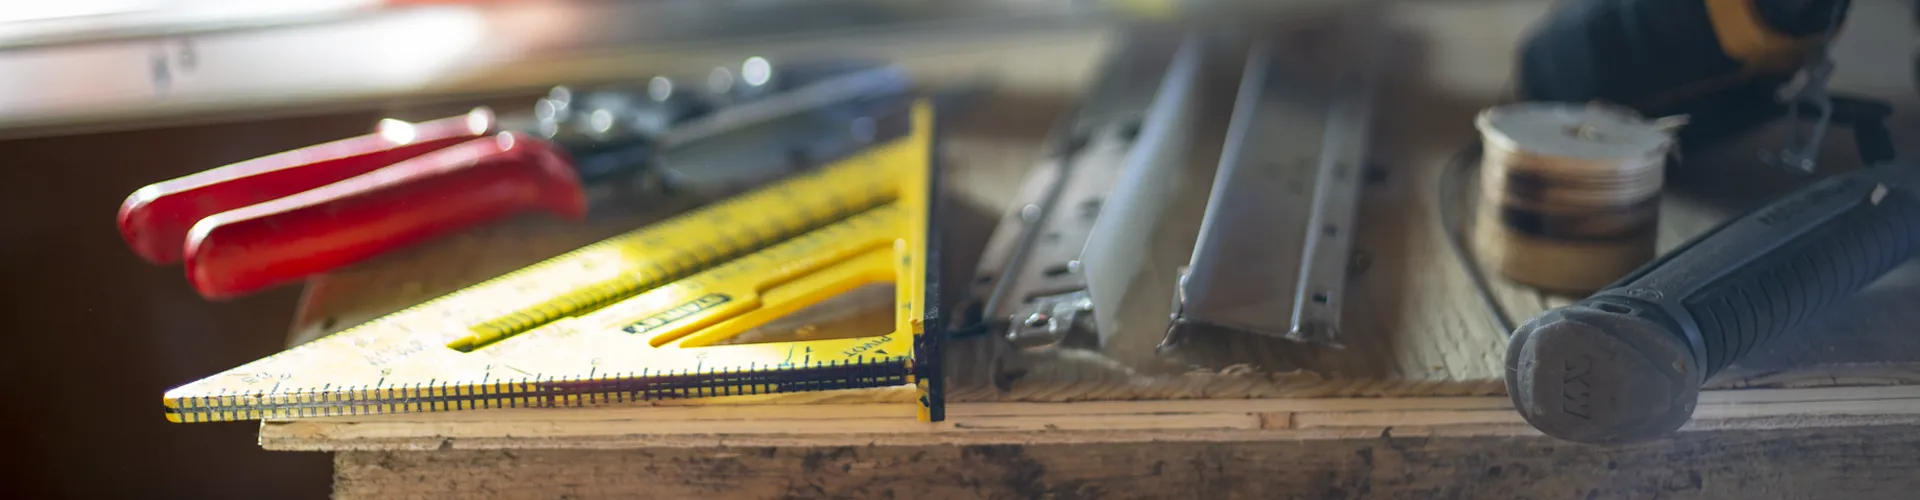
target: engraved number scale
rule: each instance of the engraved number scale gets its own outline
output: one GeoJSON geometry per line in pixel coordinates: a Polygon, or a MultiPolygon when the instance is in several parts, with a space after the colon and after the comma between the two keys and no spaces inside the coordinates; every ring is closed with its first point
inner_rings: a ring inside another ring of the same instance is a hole
{"type": "Polygon", "coordinates": [[[167,392],[166,418],[180,423],[472,409],[581,406],[624,401],[909,385],[920,387],[922,420],[941,419],[941,397],[927,380],[936,342],[918,342],[927,333],[931,159],[931,111],[924,102],[913,110],[913,133],[819,170],[549,260],[167,392]],[[897,305],[891,333],[865,337],[715,345],[771,320],[861,286],[893,283],[897,305]]]}

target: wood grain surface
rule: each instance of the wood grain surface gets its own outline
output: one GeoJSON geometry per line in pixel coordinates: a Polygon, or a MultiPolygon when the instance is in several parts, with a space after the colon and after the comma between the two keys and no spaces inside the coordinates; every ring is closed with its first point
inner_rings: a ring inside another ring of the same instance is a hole
{"type": "MultiPolygon", "coordinates": [[[[461,493],[493,497],[615,496],[638,493],[663,496],[986,498],[1286,497],[1715,498],[1789,497],[1904,498],[1911,494],[1920,409],[1912,383],[1920,381],[1920,341],[1909,326],[1920,322],[1920,269],[1904,268],[1825,317],[1764,347],[1711,382],[1695,422],[1671,439],[1624,447],[1579,446],[1547,439],[1521,424],[1501,395],[1505,332],[1495,326],[1438,225],[1439,182],[1449,158],[1474,139],[1470,116],[1500,98],[1507,51],[1540,4],[1473,1],[1476,6],[1410,4],[1395,14],[1409,29],[1383,101],[1354,247],[1362,256],[1347,288],[1343,350],[1226,333],[1205,335],[1170,358],[1179,370],[1140,370],[1090,349],[1019,352],[981,340],[954,342],[948,360],[953,419],[937,425],[913,422],[900,390],[805,394],[736,401],[677,402],[562,411],[445,413],[267,422],[260,431],[263,445],[287,450],[336,450],[336,493],[343,497],[406,497],[461,493]]],[[[295,335],[308,339],[546,256],[545,246],[566,248],[634,224],[629,220],[606,228],[532,223],[508,224],[330,276],[311,289],[295,335]]],[[[1034,141],[1054,106],[1010,105],[951,130],[946,275],[964,276],[1027,166],[1040,159],[1034,141]],[[1031,134],[1006,133],[1015,123],[1033,129],[1031,134]]],[[[1771,128],[1743,147],[1689,153],[1663,198],[1660,246],[1668,249],[1730,216],[1806,181],[1752,162],[1753,148],[1778,143],[1780,130],[1771,128]]],[[[1570,300],[1493,278],[1494,295],[1505,313],[1519,319],[1570,300]]],[[[1900,87],[1897,135],[1916,131],[1910,88],[1900,87]]],[[[1851,142],[1843,135],[1828,144],[1828,168],[1850,168],[1851,142]]],[[[1856,16],[1863,28],[1892,22],[1856,16]]]]}
{"type": "Polygon", "coordinates": [[[1668,440],[1607,449],[1573,446],[1543,437],[1405,435],[1399,432],[1379,432],[1344,440],[1259,440],[1220,442],[965,445],[922,447],[859,445],[828,447],[748,446],[606,450],[460,450],[426,453],[400,451],[347,451],[336,454],[336,498],[600,498],[605,497],[1114,499],[1147,498],[1272,499],[1432,498],[1703,499],[1798,498],[1907,499],[1920,484],[1920,429],[1905,425],[1866,427],[1854,432],[1808,429],[1737,430],[1690,433],[1668,440]],[[1852,467],[1830,467],[1834,458],[1846,458],[1852,467]]]}
{"type": "MultiPolygon", "coordinates": [[[[1053,401],[1286,397],[1481,396],[1501,394],[1506,332],[1496,327],[1439,225],[1440,182],[1450,158],[1476,139],[1470,117],[1491,101],[1438,91],[1430,82],[1407,78],[1383,92],[1379,108],[1395,114],[1377,127],[1368,183],[1362,190],[1354,249],[1365,264],[1352,269],[1345,302],[1344,347],[1335,348],[1230,332],[1207,332],[1168,356],[1147,360],[1089,349],[1018,352],[982,339],[953,342],[949,359],[952,401],[1053,401]]],[[[690,204],[689,200],[653,200],[605,212],[587,224],[559,224],[534,216],[400,252],[314,281],[296,321],[294,343],[335,331],[633,227],[690,204]]],[[[1913,270],[1905,270],[1823,320],[1764,348],[1711,383],[1718,388],[1911,383],[1920,342],[1898,332],[1920,312],[1885,304],[1920,299],[1913,270]]],[[[1027,98],[984,105],[953,128],[944,148],[949,169],[944,274],[968,276],[995,219],[1003,212],[1027,167],[1039,161],[1039,132],[1065,104],[1027,98]],[[1029,134],[1013,132],[1009,124],[1026,124],[1029,134]]],[[[1688,175],[1705,176],[1716,169],[1763,181],[1744,186],[1678,185],[1663,202],[1661,246],[1667,249],[1801,180],[1754,171],[1754,164],[1705,153],[1687,162],[1688,175]],[[1696,195],[1709,188],[1719,199],[1696,195]]],[[[1523,319],[1565,299],[1492,277],[1493,291],[1510,318],[1523,319]]],[[[1186,263],[1190,243],[1157,246],[1148,260],[1167,270],[1186,263]]],[[[1418,53],[1411,51],[1393,66],[1409,75],[1423,74],[1418,53]]],[[[1844,164],[1850,143],[1833,141],[1835,163],[1844,164]]],[[[1158,335],[1128,340],[1151,347],[1158,335]]],[[[943,296],[956,297],[963,291],[956,286],[943,296]]],[[[1187,220],[1186,238],[1197,220],[1187,220]]]]}
{"type": "MultiPolygon", "coordinates": [[[[926,446],[1000,444],[1085,444],[1148,442],[1348,439],[1381,434],[1452,436],[1537,436],[1502,397],[1290,398],[1166,401],[1085,401],[1069,403],[963,403],[951,405],[947,421],[931,424],[914,421],[910,390],[874,390],[869,402],[849,398],[823,399],[803,405],[761,400],[569,410],[492,410],[451,413],[428,421],[407,415],[363,416],[346,425],[324,419],[267,422],[262,429],[262,446],[289,451],[338,451],[496,449],[586,449],[749,446],[926,446]]],[[[1875,387],[1714,391],[1706,393],[1685,433],[1725,429],[1816,428],[1920,422],[1920,387],[1881,388],[1875,387]]]]}

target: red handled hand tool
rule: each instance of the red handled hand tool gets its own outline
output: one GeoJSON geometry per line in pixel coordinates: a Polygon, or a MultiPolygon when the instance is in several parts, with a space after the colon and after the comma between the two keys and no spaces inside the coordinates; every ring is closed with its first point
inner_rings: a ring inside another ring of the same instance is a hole
{"type": "Polygon", "coordinates": [[[1895,159],[1894,140],[1882,122],[1893,110],[1885,104],[1837,97],[1820,113],[1853,126],[1859,155],[1872,166],[1837,174],[1800,188],[1679,246],[1586,299],[1541,313],[1515,329],[1507,350],[1505,379],[1513,405],[1530,424],[1548,435],[1577,442],[1612,444],[1654,439],[1676,430],[1692,417],[1704,382],[1763,345],[1791,332],[1920,253],[1920,164],[1895,159]]]}
{"type": "Polygon", "coordinates": [[[711,167],[735,176],[791,171],[800,157],[810,166],[877,139],[872,132],[877,119],[904,109],[910,85],[903,72],[891,67],[866,67],[794,82],[746,101],[730,101],[662,128],[637,124],[658,122],[660,113],[687,109],[683,98],[650,91],[647,104],[600,98],[618,105],[589,106],[596,99],[557,101],[552,96],[537,106],[542,133],[501,132],[493,114],[484,108],[459,116],[412,124],[386,119],[374,133],[266,156],[146,186],[128,197],[118,215],[119,230],[135,253],[155,264],[183,262],[190,283],[207,299],[231,298],[324,272],[447,233],[528,210],[542,210],[571,220],[585,216],[589,204],[586,186],[629,181],[677,161],[670,170],[696,173],[711,167]],[[727,151],[720,158],[686,151],[727,151]]]}

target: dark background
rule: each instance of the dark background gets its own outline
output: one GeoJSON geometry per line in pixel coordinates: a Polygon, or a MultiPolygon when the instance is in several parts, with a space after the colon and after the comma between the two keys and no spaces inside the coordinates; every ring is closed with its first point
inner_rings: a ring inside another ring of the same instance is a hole
{"type": "Polygon", "coordinates": [[[172,424],[163,418],[161,399],[167,389],[281,350],[300,290],[294,286],[222,303],[205,302],[189,287],[179,266],[151,266],[128,251],[115,229],[116,210],[126,195],[146,184],[253,157],[368,131],[377,115],[360,113],[304,118],[0,141],[0,278],[0,326],[0,379],[6,387],[0,414],[0,498],[128,497],[267,498],[322,498],[331,490],[328,454],[268,452],[255,445],[258,423],[172,424]]]}

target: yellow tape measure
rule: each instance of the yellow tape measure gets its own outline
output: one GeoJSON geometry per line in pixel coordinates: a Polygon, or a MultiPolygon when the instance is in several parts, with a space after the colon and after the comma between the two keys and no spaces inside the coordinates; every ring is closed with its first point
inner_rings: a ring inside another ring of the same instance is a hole
{"type": "Polygon", "coordinates": [[[586,247],[167,392],[166,416],[174,422],[227,421],[489,408],[563,407],[641,400],[908,385],[920,388],[922,420],[940,421],[939,333],[927,333],[933,303],[930,286],[931,111],[925,103],[914,106],[911,134],[820,170],[586,247]],[[894,286],[892,332],[878,336],[756,343],[722,344],[785,315],[874,283],[894,286]]]}

